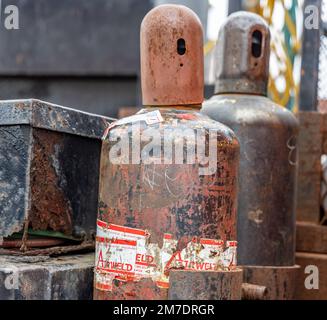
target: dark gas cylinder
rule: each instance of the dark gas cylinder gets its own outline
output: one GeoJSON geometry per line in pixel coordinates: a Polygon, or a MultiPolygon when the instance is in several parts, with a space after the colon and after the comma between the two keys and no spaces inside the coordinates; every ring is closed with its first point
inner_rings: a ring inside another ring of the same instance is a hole
{"type": "Polygon", "coordinates": [[[276,104],[267,98],[267,87],[269,72],[270,35],[268,26],[262,18],[254,13],[238,12],[229,16],[219,32],[216,62],[216,78],[215,95],[203,104],[202,112],[210,117],[227,125],[235,132],[240,142],[240,168],[238,206],[238,225],[237,229],[238,245],[238,262],[242,265],[286,266],[294,264],[295,238],[295,214],[294,209],[296,170],[296,140],[298,132],[298,123],[294,115],[286,109],[276,104]]]}
{"type": "Polygon", "coordinates": [[[143,109],[135,115],[118,121],[109,127],[102,149],[95,277],[95,299],[168,299],[169,269],[176,268],[195,270],[216,270],[218,261],[212,252],[221,245],[221,241],[232,240],[236,238],[236,200],[239,145],[234,133],[227,127],[214,121],[199,112],[203,98],[203,45],[201,24],[197,16],[187,7],[174,5],[162,5],[150,11],[144,19],[141,28],[141,58],[143,109]]]}

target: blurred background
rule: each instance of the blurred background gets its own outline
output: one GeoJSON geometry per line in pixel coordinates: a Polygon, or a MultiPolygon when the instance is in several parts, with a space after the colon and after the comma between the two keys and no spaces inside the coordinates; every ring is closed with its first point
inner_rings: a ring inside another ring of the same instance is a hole
{"type": "Polygon", "coordinates": [[[264,17],[271,27],[272,34],[271,77],[269,87],[269,95],[275,101],[296,112],[299,108],[309,110],[316,108],[318,101],[327,99],[327,45],[326,36],[327,0],[140,0],[0,0],[0,95],[1,99],[37,98],[65,106],[114,117],[118,117],[120,108],[122,113],[130,107],[141,107],[139,73],[139,28],[144,15],[154,6],[165,3],[175,3],[187,5],[198,14],[204,27],[205,79],[206,84],[205,93],[207,98],[213,94],[214,72],[214,53],[219,27],[229,13],[239,10],[246,10],[258,13],[264,17]],[[310,16],[310,6],[317,8],[319,16],[318,27],[309,36],[303,26],[306,16],[310,16]],[[19,18],[18,28],[8,29],[4,23],[8,15],[8,7],[13,5],[18,8],[19,18]]]}

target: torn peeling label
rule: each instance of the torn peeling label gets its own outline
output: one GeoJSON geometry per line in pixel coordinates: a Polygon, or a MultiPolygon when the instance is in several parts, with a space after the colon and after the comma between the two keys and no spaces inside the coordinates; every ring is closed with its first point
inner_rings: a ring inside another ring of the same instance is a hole
{"type": "Polygon", "coordinates": [[[97,262],[96,269],[106,273],[111,273],[117,276],[122,280],[139,279],[139,278],[151,276],[157,268],[156,260],[157,262],[160,251],[156,244],[148,244],[149,233],[144,230],[126,227],[113,224],[108,224],[98,220],[97,224],[98,228],[96,259],[97,262]]]}
{"type": "Polygon", "coordinates": [[[151,125],[157,123],[162,122],[163,120],[162,116],[159,110],[156,110],[151,112],[133,115],[133,116],[123,118],[116,121],[112,123],[106,128],[102,137],[102,140],[105,140],[108,135],[109,131],[113,128],[120,125],[142,121],[145,121],[147,125],[151,125]]]}
{"type": "Polygon", "coordinates": [[[226,243],[227,249],[223,252],[223,256],[222,263],[223,261],[223,266],[225,269],[232,270],[236,268],[237,262],[237,241],[227,241],[226,243]]]}
{"type": "Polygon", "coordinates": [[[150,233],[146,230],[132,228],[108,223],[99,220],[97,221],[96,256],[96,288],[103,291],[111,291],[113,279],[124,281],[138,281],[144,278],[151,278],[159,288],[169,288],[169,270],[174,269],[178,269],[200,271],[228,270],[234,268],[236,261],[235,260],[237,241],[227,241],[228,247],[224,253],[224,242],[220,240],[200,238],[199,240],[195,238],[187,244],[186,248],[181,251],[177,251],[177,246],[178,240],[173,239],[171,234],[164,234],[162,248],[159,248],[158,244],[149,242],[150,238],[150,233]]]}
{"type": "Polygon", "coordinates": [[[95,285],[96,289],[103,291],[111,291],[112,289],[112,283],[115,277],[114,275],[110,276],[110,274],[98,273],[97,271],[95,274],[95,285]]]}
{"type": "Polygon", "coordinates": [[[200,239],[200,242],[193,241],[189,242],[185,248],[181,252],[177,252],[169,268],[174,269],[192,270],[203,271],[212,271],[219,270],[222,264],[222,256],[224,243],[222,240],[204,239],[200,239]]]}
{"type": "MultiPolygon", "coordinates": [[[[160,266],[157,265],[156,261],[161,260],[158,258],[160,251],[156,244],[150,244],[145,248],[144,243],[140,238],[138,245],[136,245],[135,241],[124,240],[114,239],[106,241],[106,245],[105,245],[97,239],[97,250],[96,257],[97,261],[96,270],[96,274],[100,274],[105,277],[107,276],[110,281],[117,279],[121,281],[138,281],[144,278],[151,278],[160,281],[160,266]]],[[[168,283],[168,278],[163,277],[163,283],[166,279],[168,283]]],[[[100,290],[105,290],[100,288],[102,286],[98,286],[100,290]]]]}
{"type": "Polygon", "coordinates": [[[99,267],[104,271],[110,273],[116,273],[119,275],[128,275],[132,276],[135,274],[135,270],[134,263],[135,265],[136,247],[136,240],[116,239],[114,238],[109,240],[108,238],[100,237],[96,238],[98,250],[97,263],[97,267],[99,267]]]}
{"type": "Polygon", "coordinates": [[[168,267],[170,262],[173,258],[176,252],[177,248],[177,240],[174,240],[170,234],[164,234],[163,245],[161,250],[160,251],[160,263],[158,267],[158,271],[157,276],[154,280],[155,280],[158,287],[163,288],[168,288],[169,286],[169,276],[168,267]]]}

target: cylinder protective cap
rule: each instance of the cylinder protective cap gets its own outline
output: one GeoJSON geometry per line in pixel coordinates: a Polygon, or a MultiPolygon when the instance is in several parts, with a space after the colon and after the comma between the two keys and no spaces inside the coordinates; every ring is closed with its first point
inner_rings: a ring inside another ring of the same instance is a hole
{"type": "Polygon", "coordinates": [[[141,27],[140,39],[141,69],[141,77],[143,105],[180,105],[201,104],[203,100],[204,72],[203,61],[203,32],[200,20],[196,14],[190,9],[181,5],[161,5],[151,10],[144,18],[141,27]]]}
{"type": "Polygon", "coordinates": [[[252,13],[239,11],[230,15],[222,26],[219,32],[216,50],[215,65],[216,63],[215,74],[215,94],[226,93],[235,93],[267,95],[267,87],[269,76],[270,38],[270,33],[268,25],[263,18],[256,14],[252,13]]]}

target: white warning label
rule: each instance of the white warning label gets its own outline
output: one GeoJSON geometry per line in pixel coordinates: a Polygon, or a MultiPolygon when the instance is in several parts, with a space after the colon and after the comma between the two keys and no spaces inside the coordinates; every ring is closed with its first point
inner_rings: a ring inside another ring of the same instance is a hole
{"type": "Polygon", "coordinates": [[[184,249],[180,251],[177,250],[177,240],[173,238],[171,234],[164,234],[163,244],[161,249],[156,243],[150,243],[150,233],[145,230],[127,227],[108,223],[98,220],[97,225],[96,252],[96,288],[100,290],[109,291],[112,289],[112,280],[117,279],[123,281],[137,281],[143,278],[152,278],[160,288],[168,288],[169,282],[169,270],[176,268],[187,270],[210,271],[222,269],[226,270],[233,268],[236,264],[236,241],[228,241],[226,250],[224,252],[224,243],[222,240],[208,239],[203,238],[190,241],[184,249]]]}

